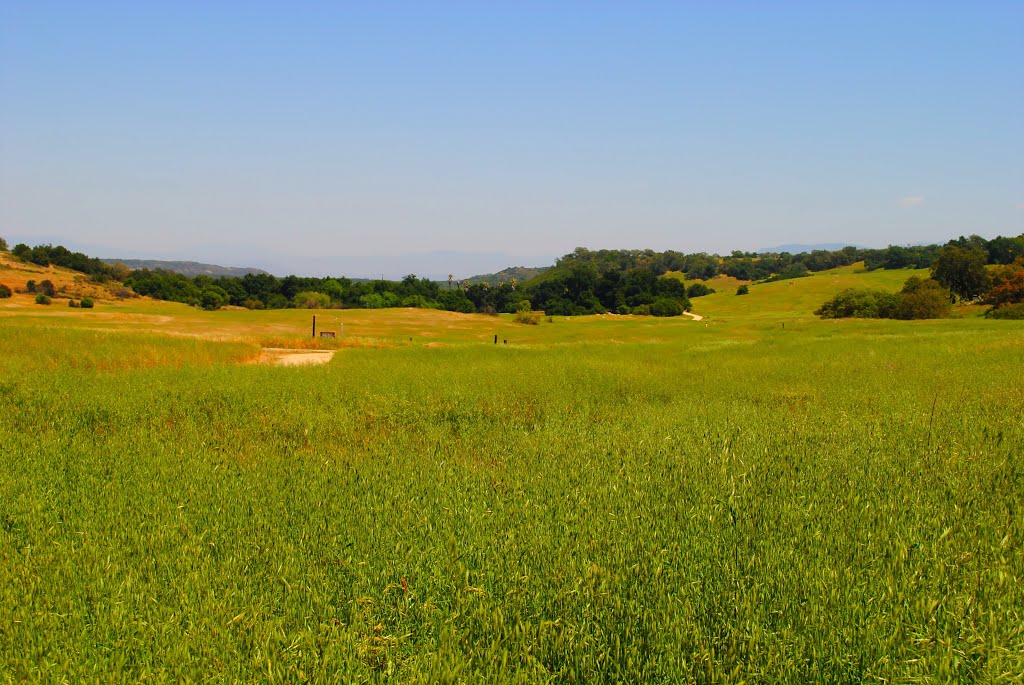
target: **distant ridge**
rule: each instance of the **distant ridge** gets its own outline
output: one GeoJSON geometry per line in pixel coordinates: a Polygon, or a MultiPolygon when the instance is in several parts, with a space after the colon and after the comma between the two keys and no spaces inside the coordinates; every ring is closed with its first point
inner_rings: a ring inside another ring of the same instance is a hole
{"type": "Polygon", "coordinates": [[[770,253],[783,253],[796,254],[815,251],[816,250],[833,251],[837,251],[849,246],[856,247],[860,249],[869,249],[865,246],[853,243],[824,243],[820,244],[787,244],[755,250],[755,253],[761,254],[770,253]]]}
{"type": "Polygon", "coordinates": [[[463,280],[463,281],[471,284],[476,283],[486,282],[490,284],[498,284],[508,282],[513,278],[519,283],[523,283],[553,268],[549,266],[537,267],[531,267],[515,266],[506,268],[494,273],[477,275],[463,280]]]}
{"type": "Polygon", "coordinates": [[[228,267],[191,261],[142,260],[138,259],[122,259],[104,258],[100,260],[107,264],[121,263],[131,269],[144,269],[155,270],[160,269],[177,273],[190,277],[205,275],[213,277],[242,277],[248,274],[269,274],[265,270],[249,267],[228,267]]]}

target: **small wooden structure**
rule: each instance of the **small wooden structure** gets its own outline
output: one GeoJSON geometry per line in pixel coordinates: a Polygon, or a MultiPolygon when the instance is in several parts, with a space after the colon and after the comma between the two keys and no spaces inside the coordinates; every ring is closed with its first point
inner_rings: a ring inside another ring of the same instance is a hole
{"type": "Polygon", "coordinates": [[[320,338],[329,338],[333,339],[336,338],[336,333],[333,331],[319,331],[320,338]]]}

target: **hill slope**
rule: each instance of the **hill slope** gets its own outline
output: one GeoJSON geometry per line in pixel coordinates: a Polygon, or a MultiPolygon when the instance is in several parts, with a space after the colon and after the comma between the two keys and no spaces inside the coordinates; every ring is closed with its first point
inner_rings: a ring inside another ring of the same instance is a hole
{"type": "Polygon", "coordinates": [[[199,275],[205,275],[213,277],[225,276],[230,277],[242,277],[248,274],[267,274],[267,271],[251,267],[229,267],[190,261],[178,261],[127,259],[104,258],[100,260],[107,264],[113,264],[120,263],[132,269],[146,269],[155,270],[160,269],[177,273],[192,277],[199,275]]]}
{"type": "Polygon", "coordinates": [[[529,280],[544,273],[553,267],[549,266],[535,267],[513,266],[515,267],[508,267],[495,273],[477,275],[463,280],[463,282],[471,284],[476,283],[486,282],[493,285],[508,282],[514,278],[519,283],[524,283],[529,280]]]}

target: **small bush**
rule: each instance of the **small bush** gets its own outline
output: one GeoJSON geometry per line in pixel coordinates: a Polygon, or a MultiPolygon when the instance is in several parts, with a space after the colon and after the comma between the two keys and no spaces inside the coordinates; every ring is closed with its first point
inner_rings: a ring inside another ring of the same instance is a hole
{"type": "Polygon", "coordinates": [[[69,299],[68,304],[69,308],[79,308],[80,306],[78,302],[77,302],[73,299],[69,299]]]}
{"type": "Polygon", "coordinates": [[[8,244],[6,240],[2,237],[0,237],[0,251],[7,251],[8,249],[8,244]]]}
{"type": "Polygon", "coordinates": [[[10,288],[5,285],[0,284],[0,299],[10,298],[12,296],[12,292],[10,288]]]}
{"type": "Polygon", "coordinates": [[[36,285],[36,291],[52,298],[52,297],[56,296],[56,289],[53,283],[49,280],[43,280],[36,285]]]}
{"type": "Polygon", "coordinates": [[[496,308],[492,306],[486,305],[480,309],[480,313],[486,314],[492,316],[497,316],[498,312],[496,308]]]}
{"type": "Polygon", "coordinates": [[[633,315],[646,316],[651,315],[651,306],[647,304],[643,304],[632,308],[631,312],[633,315]]]}
{"type": "Polygon", "coordinates": [[[36,304],[47,305],[51,304],[51,298],[43,293],[36,294],[35,300],[36,304]]]}
{"type": "Polygon", "coordinates": [[[741,285],[737,290],[736,294],[739,295],[745,295],[749,294],[749,289],[748,285],[741,285]]]}
{"type": "Polygon", "coordinates": [[[524,311],[517,311],[513,318],[516,322],[529,325],[539,325],[540,322],[543,315],[542,312],[524,311]]]}
{"type": "Polygon", "coordinates": [[[1019,303],[1015,304],[1004,305],[990,309],[985,314],[985,318],[1008,320],[1024,320],[1024,303],[1019,303]]]}
{"type": "Polygon", "coordinates": [[[244,307],[251,310],[263,310],[265,307],[264,303],[258,299],[246,299],[243,303],[244,307]]]}
{"type": "Polygon", "coordinates": [[[80,303],[80,307],[84,309],[89,309],[94,308],[94,301],[90,298],[83,298],[80,303]]]}
{"type": "Polygon", "coordinates": [[[26,284],[26,291],[31,294],[36,292],[37,285],[34,280],[28,280],[26,284]]]}

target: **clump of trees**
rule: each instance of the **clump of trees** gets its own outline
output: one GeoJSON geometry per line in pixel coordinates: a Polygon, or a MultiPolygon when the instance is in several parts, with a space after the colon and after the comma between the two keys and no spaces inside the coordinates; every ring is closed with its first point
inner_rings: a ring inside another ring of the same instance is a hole
{"type": "Polygon", "coordinates": [[[0,284],[0,299],[4,299],[12,297],[12,292],[10,288],[6,285],[0,284]]]}
{"type": "Polygon", "coordinates": [[[991,287],[986,294],[983,301],[991,307],[985,314],[987,318],[1001,319],[1024,319],[1024,257],[1020,257],[1013,264],[1000,266],[992,270],[989,275],[991,287]]]}
{"type": "Polygon", "coordinates": [[[950,291],[933,279],[925,279],[914,276],[906,281],[902,290],[898,293],[892,293],[884,290],[856,288],[844,290],[822,305],[814,314],[827,319],[850,318],[881,318],[906,320],[943,318],[949,316],[951,305],[950,291]]]}
{"type": "Polygon", "coordinates": [[[6,240],[6,239],[1,236],[0,237],[0,251],[7,251],[8,249],[8,244],[6,240]]]}
{"type": "Polygon", "coordinates": [[[931,277],[950,290],[952,296],[968,302],[979,297],[989,289],[991,280],[986,267],[988,256],[983,248],[976,246],[962,247],[953,243],[943,248],[931,268],[931,277]]]}
{"type": "Polygon", "coordinates": [[[618,269],[619,263],[614,261],[596,262],[581,260],[548,272],[524,288],[531,301],[539,303],[546,315],[580,315],[609,313],[666,316],[677,315],[691,307],[684,283],[677,278],[660,275],[648,267],[633,267],[623,271],[618,269]]]}

